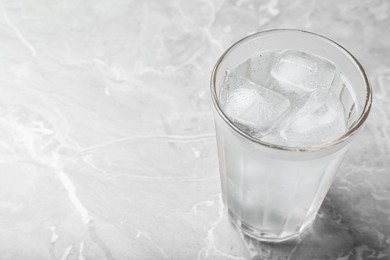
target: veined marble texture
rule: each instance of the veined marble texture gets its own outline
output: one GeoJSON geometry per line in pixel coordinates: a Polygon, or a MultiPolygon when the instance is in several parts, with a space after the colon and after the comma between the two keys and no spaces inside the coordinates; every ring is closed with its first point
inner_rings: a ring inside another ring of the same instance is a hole
{"type": "Polygon", "coordinates": [[[335,259],[342,260],[365,259],[390,259],[390,75],[390,0],[296,0],[225,0],[208,1],[202,0],[177,1],[173,0],[57,0],[0,0],[0,259],[236,259],[335,259]],[[258,242],[243,236],[232,227],[222,207],[214,127],[209,90],[209,80],[212,68],[220,54],[231,44],[250,33],[273,28],[297,28],[312,31],[334,39],[353,53],[365,67],[374,91],[373,107],[368,122],[348,154],[310,232],[296,243],[271,245],[258,242]]]}

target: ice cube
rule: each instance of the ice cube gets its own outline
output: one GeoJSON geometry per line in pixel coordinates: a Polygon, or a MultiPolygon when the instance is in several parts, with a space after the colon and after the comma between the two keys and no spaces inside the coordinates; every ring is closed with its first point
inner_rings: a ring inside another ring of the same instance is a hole
{"type": "Polygon", "coordinates": [[[257,135],[261,135],[268,131],[288,109],[290,105],[289,100],[284,96],[260,85],[256,84],[245,78],[232,73],[226,76],[220,94],[220,101],[223,109],[227,116],[240,128],[245,131],[255,132],[257,135]]]}
{"type": "Polygon", "coordinates": [[[270,74],[270,72],[275,63],[278,59],[279,55],[275,52],[263,52],[250,58],[236,67],[234,68],[234,72],[238,75],[242,76],[248,79],[257,84],[265,86],[270,74]]]}
{"type": "Polygon", "coordinates": [[[330,86],[335,76],[336,69],[333,63],[321,57],[300,51],[287,50],[283,53],[278,61],[271,71],[271,75],[281,86],[286,92],[302,93],[314,91],[319,88],[326,88],[330,86]]]}
{"type": "Polygon", "coordinates": [[[348,124],[348,125],[352,125],[357,119],[359,115],[355,103],[356,98],[354,96],[353,91],[351,88],[351,84],[347,78],[340,72],[341,73],[337,73],[336,77],[332,83],[331,90],[334,95],[338,97],[344,109],[344,113],[346,116],[346,120],[348,124]]]}
{"type": "Polygon", "coordinates": [[[312,93],[302,108],[288,118],[279,128],[279,135],[270,136],[264,139],[266,141],[278,141],[283,145],[295,147],[296,146],[302,147],[316,145],[334,140],[335,140],[346,132],[346,120],[343,107],[339,99],[331,91],[322,89],[312,93]]]}

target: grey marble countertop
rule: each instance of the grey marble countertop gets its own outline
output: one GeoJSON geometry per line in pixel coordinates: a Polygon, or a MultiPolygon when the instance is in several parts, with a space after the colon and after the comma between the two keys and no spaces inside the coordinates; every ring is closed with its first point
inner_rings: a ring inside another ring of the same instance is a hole
{"type": "Polygon", "coordinates": [[[370,0],[291,1],[285,0],[249,1],[198,0],[184,1],[66,0],[60,1],[38,0],[1,0],[0,8],[0,259],[249,259],[390,259],[390,53],[390,1],[370,0]],[[341,43],[357,57],[366,69],[374,90],[373,108],[366,126],[348,154],[311,230],[298,242],[275,245],[260,243],[243,236],[231,226],[222,208],[214,126],[209,91],[209,80],[212,68],[222,51],[239,39],[251,33],[272,28],[299,28],[322,34],[341,43]]]}

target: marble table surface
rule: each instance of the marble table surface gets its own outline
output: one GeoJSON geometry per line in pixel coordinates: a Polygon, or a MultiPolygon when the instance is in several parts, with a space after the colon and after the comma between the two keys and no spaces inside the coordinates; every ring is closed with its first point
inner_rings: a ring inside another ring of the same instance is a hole
{"type": "Polygon", "coordinates": [[[0,0],[0,259],[236,259],[336,259],[341,260],[364,259],[390,259],[390,60],[390,1],[372,0],[300,0],[296,1],[280,0],[193,0],[185,1],[165,0],[56,0],[0,0]],[[220,54],[235,41],[251,33],[272,28],[298,28],[322,34],[339,42],[352,52],[365,67],[374,91],[373,107],[366,126],[346,157],[310,231],[298,241],[284,244],[264,244],[243,236],[231,226],[222,207],[214,127],[209,90],[209,80],[212,68],[220,54]]]}

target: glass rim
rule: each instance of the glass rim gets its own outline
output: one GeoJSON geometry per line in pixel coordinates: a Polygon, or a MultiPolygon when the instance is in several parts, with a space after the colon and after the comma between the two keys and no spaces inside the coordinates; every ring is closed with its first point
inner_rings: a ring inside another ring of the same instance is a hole
{"type": "Polygon", "coordinates": [[[357,59],[347,50],[341,45],[333,40],[319,34],[303,30],[295,29],[271,29],[273,30],[260,31],[247,36],[234,43],[221,55],[213,69],[211,76],[210,88],[211,90],[213,104],[216,110],[221,117],[230,127],[232,129],[246,139],[264,146],[274,149],[299,152],[312,152],[322,150],[336,145],[345,141],[355,134],[361,127],[366,120],[370,111],[372,102],[372,90],[367,76],[363,67],[357,59]],[[307,34],[318,37],[324,40],[342,50],[346,55],[350,57],[358,68],[364,80],[364,83],[366,87],[366,97],[364,106],[362,112],[359,117],[354,123],[350,129],[337,139],[316,145],[310,146],[294,147],[278,145],[262,141],[248,134],[236,126],[223,112],[219,103],[216,88],[216,76],[218,68],[228,54],[237,46],[251,39],[270,33],[274,33],[293,32],[307,34]]]}

